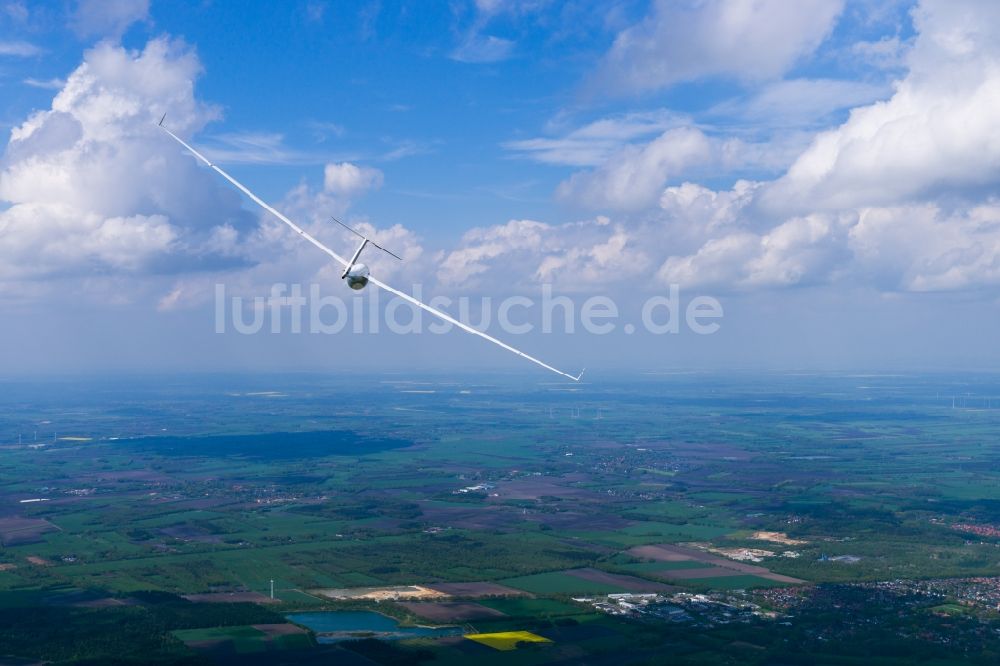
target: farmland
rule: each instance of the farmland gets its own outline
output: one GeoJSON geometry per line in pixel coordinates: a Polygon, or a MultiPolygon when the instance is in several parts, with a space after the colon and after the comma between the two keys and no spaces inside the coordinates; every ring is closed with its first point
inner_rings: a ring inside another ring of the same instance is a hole
{"type": "MultiPolygon", "coordinates": [[[[707,663],[762,631],[705,625],[698,630],[604,615],[574,598],[632,593],[724,595],[761,607],[760,618],[795,612],[791,628],[771,620],[767,630],[788,640],[758,642],[760,659],[811,640],[829,594],[855,595],[884,582],[1000,577],[1000,408],[1000,379],[991,375],[839,376],[762,376],[666,375],[597,378],[572,389],[517,377],[467,378],[187,377],[145,382],[120,378],[0,383],[0,610],[18,617],[56,618],[72,629],[43,648],[32,642],[4,641],[1,656],[58,661],[144,654],[169,662],[351,652],[377,662],[404,659],[457,663],[470,656],[540,663],[624,649],[639,663],[671,644],[680,662],[707,663]],[[501,651],[452,637],[318,646],[308,631],[285,628],[288,612],[375,609],[410,625],[431,622],[462,625],[468,633],[532,632],[546,640],[501,651]],[[86,639],[86,628],[121,624],[130,630],[112,644],[86,639]],[[785,604],[781,595],[812,601],[785,604]]],[[[964,659],[994,654],[995,606],[960,605],[970,613],[946,612],[956,600],[922,593],[928,604],[897,632],[915,654],[942,655],[932,637],[948,622],[962,624],[964,659]]],[[[829,653],[857,627],[826,636],[829,653]]]]}

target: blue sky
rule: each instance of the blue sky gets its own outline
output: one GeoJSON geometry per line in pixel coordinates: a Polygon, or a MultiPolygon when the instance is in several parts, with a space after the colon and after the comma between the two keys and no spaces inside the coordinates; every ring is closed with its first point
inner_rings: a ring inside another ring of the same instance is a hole
{"type": "Polygon", "coordinates": [[[216,284],[251,303],[278,282],[324,285],[339,295],[335,271],[157,132],[150,121],[167,111],[167,124],[344,254],[353,242],[326,220],[334,214],[364,228],[407,259],[401,264],[373,257],[373,269],[397,286],[453,297],[539,296],[542,283],[580,303],[597,294],[614,300],[624,317],[611,335],[529,333],[510,341],[568,368],[775,367],[837,369],[994,365],[1000,239],[996,184],[1000,169],[1000,127],[988,108],[997,100],[1000,16],[990,1],[735,0],[380,2],[165,2],[129,0],[36,3],[0,0],[0,127],[7,136],[0,176],[0,302],[9,324],[1,334],[0,372],[204,369],[388,368],[417,359],[415,367],[516,367],[516,362],[455,331],[447,336],[220,335],[213,333],[216,284]],[[635,322],[643,303],[668,291],[678,284],[685,303],[698,294],[714,297],[726,310],[718,334],[624,335],[621,322],[635,322]],[[358,345],[379,348],[377,360],[353,354],[358,345]]]}

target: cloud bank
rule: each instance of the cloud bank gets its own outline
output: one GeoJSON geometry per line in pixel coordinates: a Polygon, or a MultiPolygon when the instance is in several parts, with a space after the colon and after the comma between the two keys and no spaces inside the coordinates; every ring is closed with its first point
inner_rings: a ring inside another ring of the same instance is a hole
{"type": "MultiPolygon", "coordinates": [[[[854,105],[846,121],[823,132],[753,141],[704,128],[669,110],[625,113],[588,123],[555,137],[507,142],[505,148],[544,163],[586,168],[563,180],[554,195],[584,212],[580,221],[558,224],[520,218],[468,230],[452,248],[430,249],[404,225],[381,230],[364,218],[352,220],[408,259],[404,265],[373,256],[376,270],[393,279],[436,279],[436,289],[526,289],[547,281],[567,290],[603,288],[661,289],[666,282],[731,290],[779,289],[822,284],[866,286],[889,292],[981,289],[1000,280],[1000,209],[993,186],[1000,175],[1000,127],[992,111],[1000,105],[1000,10],[989,2],[925,0],[912,13],[917,34],[905,57],[906,69],[889,91],[875,85],[781,77],[825,39],[843,9],[841,2],[784,3],[758,2],[748,14],[740,3],[715,0],[696,4],[656,3],[650,16],[622,32],[600,64],[602,73],[631,62],[632,72],[616,72],[626,93],[657,89],[699,78],[729,75],[755,87],[734,109],[752,120],[774,115],[788,99],[808,96],[811,109],[787,122],[794,126],[840,105],[854,105]],[[683,68],[670,66],[679,48],[708,24],[722,27],[683,68]],[[698,174],[737,174],[746,167],[778,173],[774,179],[739,179],[727,188],[698,183],[698,174]],[[753,63],[737,57],[733,44],[756,54],[753,63]],[[774,39],[777,15],[789,40],[774,39]],[[679,22],[694,26],[689,35],[677,36],[679,22]]],[[[247,292],[269,281],[334,280],[336,270],[274,222],[244,209],[238,196],[214,180],[154,129],[154,120],[169,107],[171,128],[192,136],[220,115],[218,109],[197,99],[193,90],[202,67],[192,47],[161,37],[135,53],[106,42],[90,50],[46,109],[13,128],[0,173],[0,197],[9,204],[0,214],[0,279],[8,283],[96,275],[168,276],[166,308],[205,298],[203,273],[224,271],[227,279],[247,292]]],[[[287,193],[281,205],[302,224],[338,248],[352,244],[350,236],[329,224],[329,215],[343,215],[355,200],[383,186],[386,176],[378,169],[349,162],[327,163],[318,187],[304,181],[287,193]]]]}
{"type": "MultiPolygon", "coordinates": [[[[751,158],[747,144],[710,136],[693,127],[671,129],[647,144],[631,144],[610,155],[592,170],[577,173],[559,187],[559,197],[596,210],[632,213],[625,243],[659,256],[656,274],[658,281],[740,290],[826,284],[871,287],[888,292],[979,289],[996,284],[1000,273],[1000,211],[995,184],[1000,176],[1000,124],[994,111],[1000,104],[1000,8],[991,2],[926,0],[912,10],[916,37],[906,57],[906,70],[885,100],[854,107],[845,123],[818,133],[775,181],[739,182],[730,190],[715,190],[683,179],[705,164],[722,170],[751,158]]],[[[648,20],[620,36],[608,57],[613,63],[621,51],[674,24],[673,9],[661,3],[648,20]]],[[[815,44],[840,9],[838,3],[819,3],[800,44],[815,44]]],[[[766,86],[743,107],[751,115],[756,113],[802,84],[789,81],[766,86]]],[[[697,4],[702,19],[730,25],[722,13],[733,9],[727,2],[697,4]]],[[[639,79],[666,86],[682,75],[644,72],[639,79]]],[[[799,49],[789,48],[767,71],[777,75],[799,49]]],[[[778,157],[773,145],[762,144],[760,154],[778,157]]],[[[711,75],[708,66],[684,77],[711,75]]],[[[757,36],[744,35],[750,43],[770,30],[763,27],[757,36]]],[[[736,22],[751,32],[753,24],[736,22]]]]}

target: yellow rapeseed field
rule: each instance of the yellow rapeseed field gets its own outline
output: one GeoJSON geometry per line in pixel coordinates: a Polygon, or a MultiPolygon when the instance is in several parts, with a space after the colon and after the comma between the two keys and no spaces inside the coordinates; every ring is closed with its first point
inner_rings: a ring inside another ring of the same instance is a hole
{"type": "Polygon", "coordinates": [[[517,643],[522,642],[547,643],[552,642],[551,640],[527,631],[510,631],[506,632],[471,634],[465,635],[465,638],[479,642],[497,650],[508,651],[516,649],[517,643]]]}

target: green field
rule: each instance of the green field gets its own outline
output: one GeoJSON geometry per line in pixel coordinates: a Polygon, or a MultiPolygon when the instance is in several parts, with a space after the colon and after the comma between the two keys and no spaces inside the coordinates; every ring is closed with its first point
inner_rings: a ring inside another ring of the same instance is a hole
{"type": "Polygon", "coordinates": [[[498,610],[513,618],[534,617],[546,617],[570,615],[576,615],[585,612],[580,606],[551,599],[532,599],[516,597],[512,598],[485,599],[481,601],[482,605],[498,610]]]}
{"type": "Polygon", "coordinates": [[[708,525],[690,524],[675,524],[652,521],[645,521],[641,523],[624,527],[619,530],[602,532],[589,531],[569,532],[571,536],[593,542],[623,548],[656,543],[707,540],[722,536],[730,532],[729,528],[708,525]]]}
{"type": "Polygon", "coordinates": [[[564,573],[553,572],[505,579],[500,582],[511,587],[542,595],[560,594],[591,594],[624,592],[625,590],[619,587],[603,583],[590,581],[564,573]]]}
{"type": "Polygon", "coordinates": [[[228,627],[176,630],[171,633],[187,645],[206,642],[221,644],[210,649],[228,650],[230,647],[236,654],[250,654],[274,650],[303,649],[308,648],[313,644],[308,635],[302,634],[294,634],[270,637],[264,632],[251,626],[228,627]]]}

